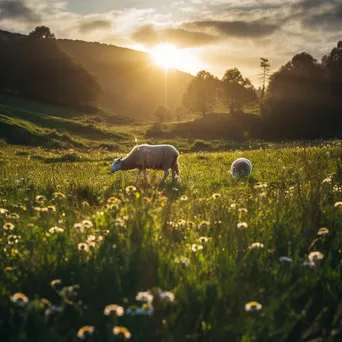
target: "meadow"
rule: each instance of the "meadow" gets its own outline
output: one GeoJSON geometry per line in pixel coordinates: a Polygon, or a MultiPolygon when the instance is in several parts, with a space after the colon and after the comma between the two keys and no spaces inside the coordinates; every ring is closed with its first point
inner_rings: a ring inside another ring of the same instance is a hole
{"type": "Polygon", "coordinates": [[[265,144],[228,152],[182,153],[179,157],[181,180],[173,186],[169,178],[164,187],[159,186],[160,172],[150,171],[148,183],[135,184],[135,171],[110,174],[109,169],[115,154],[105,149],[87,152],[1,145],[0,157],[0,341],[118,341],[122,340],[158,342],[205,341],[289,341],[334,342],[342,340],[342,156],[341,141],[328,141],[313,146],[265,144]],[[231,163],[238,157],[248,158],[253,164],[252,174],[247,178],[233,179],[229,171],[231,163]]]}

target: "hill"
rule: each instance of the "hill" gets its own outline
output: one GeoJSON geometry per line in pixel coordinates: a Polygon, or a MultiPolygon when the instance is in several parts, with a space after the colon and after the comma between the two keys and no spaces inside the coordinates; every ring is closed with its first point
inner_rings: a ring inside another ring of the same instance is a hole
{"type": "MultiPolygon", "coordinates": [[[[82,64],[88,71],[96,77],[102,88],[103,93],[100,97],[100,105],[107,109],[116,113],[138,117],[148,117],[157,104],[164,104],[165,98],[165,75],[164,70],[154,65],[151,61],[149,54],[142,52],[105,44],[60,39],[58,42],[60,47],[76,60],[82,64]]],[[[192,75],[176,70],[169,70],[167,74],[167,106],[174,109],[180,102],[183,94],[188,84],[192,80],[192,75]]]]}
{"type": "MultiPolygon", "coordinates": [[[[165,104],[165,91],[167,94],[167,106],[172,109],[179,105],[183,94],[188,84],[192,80],[192,75],[176,70],[169,70],[165,80],[165,73],[163,69],[153,64],[150,58],[149,54],[121,47],[93,42],[89,42],[65,39],[57,39],[58,47],[68,55],[75,64],[79,64],[96,79],[102,90],[98,100],[101,107],[118,114],[142,118],[147,119],[157,104],[165,104]]],[[[0,30],[0,40],[3,44],[24,41],[27,36],[25,35],[0,30]]]]}

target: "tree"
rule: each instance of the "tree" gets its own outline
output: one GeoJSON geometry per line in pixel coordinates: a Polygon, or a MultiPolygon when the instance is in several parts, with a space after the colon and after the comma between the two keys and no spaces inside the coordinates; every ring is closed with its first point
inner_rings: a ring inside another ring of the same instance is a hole
{"type": "Polygon", "coordinates": [[[196,76],[190,83],[188,87],[183,96],[183,100],[182,100],[184,107],[194,111],[199,112],[204,116],[213,108],[217,100],[216,97],[217,92],[218,82],[217,78],[210,73],[204,70],[198,72],[196,76]]]}
{"type": "Polygon", "coordinates": [[[55,39],[55,35],[52,33],[51,32],[49,28],[45,26],[37,26],[34,30],[29,33],[29,37],[33,39],[55,39]]]}
{"type": "Polygon", "coordinates": [[[168,120],[170,116],[170,112],[168,108],[163,105],[158,105],[155,109],[152,114],[152,116],[156,117],[156,118],[161,124],[168,120]]]}
{"type": "Polygon", "coordinates": [[[224,102],[229,109],[231,114],[235,115],[236,113],[241,112],[244,106],[249,102],[256,100],[256,92],[254,87],[251,82],[248,78],[243,78],[241,72],[236,68],[231,68],[226,71],[222,79],[223,97],[224,102]]]}
{"type": "Polygon", "coordinates": [[[266,88],[266,83],[270,75],[270,64],[268,59],[264,58],[259,58],[261,59],[260,66],[262,68],[262,72],[259,76],[261,79],[262,85],[260,97],[262,99],[264,96],[266,88]]]}

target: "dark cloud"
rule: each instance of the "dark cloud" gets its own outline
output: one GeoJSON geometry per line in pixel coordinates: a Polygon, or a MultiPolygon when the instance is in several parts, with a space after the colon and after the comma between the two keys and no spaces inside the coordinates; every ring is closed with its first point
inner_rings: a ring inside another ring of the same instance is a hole
{"type": "Polygon", "coordinates": [[[161,42],[166,42],[172,43],[180,47],[191,47],[205,45],[219,40],[220,37],[205,33],[187,30],[183,28],[173,28],[161,29],[159,30],[152,25],[144,25],[139,28],[132,34],[132,38],[136,41],[141,43],[147,46],[152,46],[161,42]]]}
{"type": "Polygon", "coordinates": [[[95,30],[108,29],[112,27],[112,21],[108,20],[99,19],[97,20],[89,20],[81,22],[78,28],[79,28],[79,31],[83,33],[88,33],[95,30]]]}
{"type": "Polygon", "coordinates": [[[262,20],[248,21],[225,21],[207,20],[190,22],[185,24],[185,27],[196,29],[211,29],[217,32],[222,35],[231,37],[246,38],[259,38],[264,37],[270,35],[280,28],[279,24],[267,23],[267,20],[263,19],[262,20]]]}
{"type": "Polygon", "coordinates": [[[37,22],[41,19],[39,14],[35,12],[24,3],[26,2],[19,0],[1,0],[0,3],[0,20],[3,19],[16,19],[23,20],[29,22],[37,22]]]}

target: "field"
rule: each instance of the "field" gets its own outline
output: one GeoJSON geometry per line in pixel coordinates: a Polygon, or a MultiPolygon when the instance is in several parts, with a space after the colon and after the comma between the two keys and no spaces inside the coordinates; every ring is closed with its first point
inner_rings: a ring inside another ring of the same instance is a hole
{"type": "Polygon", "coordinates": [[[150,171],[148,183],[135,184],[135,171],[108,174],[114,154],[104,149],[89,153],[2,145],[0,153],[0,331],[1,341],[74,341],[78,340],[107,341],[129,339],[138,341],[342,341],[341,261],[342,231],[342,154],[340,141],[333,141],[314,146],[265,146],[242,151],[180,154],[181,180],[173,186],[168,179],[165,187],[159,187],[160,172],[150,171]],[[251,176],[245,179],[233,179],[229,172],[231,161],[242,156],[251,160],[254,168],[251,176]]]}

